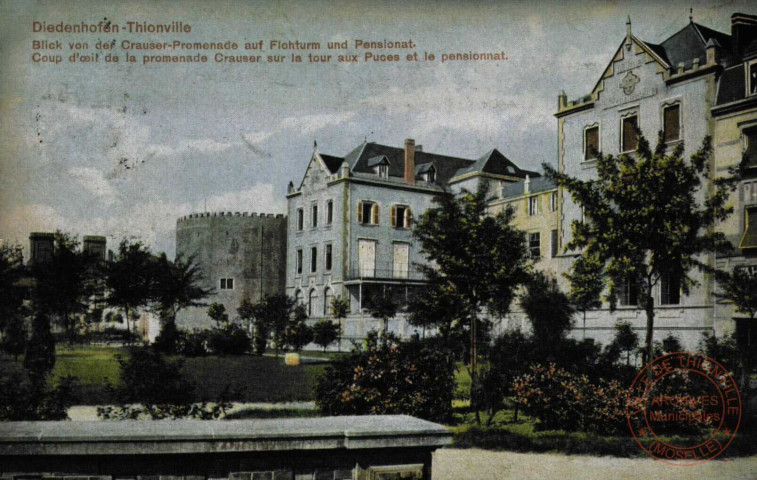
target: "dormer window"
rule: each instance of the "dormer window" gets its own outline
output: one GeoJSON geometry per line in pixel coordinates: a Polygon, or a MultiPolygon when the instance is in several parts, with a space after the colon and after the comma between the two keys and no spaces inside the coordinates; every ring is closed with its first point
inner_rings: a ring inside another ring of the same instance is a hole
{"type": "Polygon", "coordinates": [[[377,156],[369,159],[367,163],[368,167],[372,169],[375,174],[377,174],[380,178],[385,179],[389,177],[389,169],[390,163],[386,156],[377,156]]]}
{"type": "Polygon", "coordinates": [[[435,183],[436,169],[433,167],[429,169],[429,170],[426,174],[426,181],[429,183],[435,183]]]}
{"type": "Polygon", "coordinates": [[[747,96],[757,95],[757,59],[747,62],[746,69],[746,80],[747,96]]]}
{"type": "Polygon", "coordinates": [[[378,168],[378,172],[379,178],[388,178],[389,174],[389,168],[388,164],[380,164],[378,168]]]}

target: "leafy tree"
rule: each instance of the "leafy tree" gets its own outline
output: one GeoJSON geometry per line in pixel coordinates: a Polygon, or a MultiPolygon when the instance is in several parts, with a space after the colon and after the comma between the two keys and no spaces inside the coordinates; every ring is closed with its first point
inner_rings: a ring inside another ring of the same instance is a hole
{"type": "Polygon", "coordinates": [[[245,297],[237,309],[239,315],[243,322],[248,325],[253,325],[252,336],[253,355],[263,355],[266,349],[269,332],[268,327],[262,322],[255,321],[255,315],[262,312],[260,302],[253,304],[245,297]]]}
{"type": "Polygon", "coordinates": [[[55,352],[55,341],[50,329],[50,321],[46,314],[42,313],[37,313],[32,320],[32,327],[31,336],[28,342],[24,359],[24,367],[28,372],[33,381],[44,381],[48,373],[52,371],[56,361],[55,352]]]}
{"type": "Polygon", "coordinates": [[[149,304],[154,295],[153,287],[155,279],[155,264],[154,257],[147,247],[141,242],[130,242],[124,239],[120,243],[115,260],[106,263],[106,281],[107,293],[106,302],[109,306],[123,310],[127,325],[127,329],[131,334],[132,330],[129,322],[136,310],[149,304]]]}
{"type": "Polygon", "coordinates": [[[77,238],[57,230],[55,234],[53,256],[49,262],[37,263],[31,269],[35,281],[32,291],[33,306],[36,311],[45,312],[53,316],[63,328],[69,342],[73,341],[75,333],[74,317],[87,311],[93,284],[90,280],[92,257],[79,252],[79,242],[77,238]]]}
{"type": "Polygon", "coordinates": [[[586,328],[586,315],[587,311],[601,307],[601,293],[604,287],[603,266],[596,255],[589,256],[581,256],[576,259],[572,271],[564,274],[571,284],[571,289],[569,296],[571,302],[576,310],[582,312],[583,316],[583,327],[586,328]]]}
{"type": "Polygon", "coordinates": [[[7,324],[4,335],[0,341],[0,349],[13,356],[15,361],[18,361],[18,357],[25,351],[27,344],[27,333],[24,324],[24,319],[19,316],[14,316],[7,324]]]}
{"type": "Polygon", "coordinates": [[[228,322],[219,327],[214,327],[209,334],[208,345],[213,353],[221,355],[241,355],[247,352],[250,348],[250,337],[248,331],[239,324],[234,322],[228,322]]]}
{"type": "Polygon", "coordinates": [[[350,354],[331,363],[319,378],[315,391],[316,406],[326,415],[406,414],[437,421],[448,421],[451,415],[455,365],[454,359],[446,352],[416,338],[403,343],[395,335],[388,333],[383,336],[372,330],[366,337],[364,348],[356,346],[350,354]]]}
{"type": "Polygon", "coordinates": [[[455,344],[465,340],[458,312],[464,311],[464,303],[459,295],[452,294],[449,286],[441,283],[435,283],[425,288],[422,295],[413,295],[408,304],[408,322],[412,325],[423,328],[425,334],[426,329],[435,329],[447,345],[454,350],[459,350],[455,344]]]}
{"type": "Polygon", "coordinates": [[[350,305],[349,298],[345,295],[332,298],[331,305],[331,314],[336,321],[339,328],[337,334],[337,339],[336,337],[338,351],[341,351],[341,336],[343,329],[343,322],[349,313],[350,305]]]}
{"type": "MultiPolygon", "coordinates": [[[[582,208],[588,221],[573,221],[573,238],[566,248],[581,251],[586,260],[596,257],[602,266],[608,288],[608,298],[611,308],[615,308],[620,285],[630,282],[638,282],[640,303],[646,314],[645,363],[653,354],[653,336],[655,311],[653,289],[665,277],[686,293],[695,281],[688,275],[693,267],[708,268],[698,257],[702,253],[725,247],[723,234],[711,232],[710,228],[730,214],[731,209],[725,205],[729,192],[734,188],[736,176],[712,180],[713,188],[706,191],[702,180],[711,176],[709,159],[712,149],[710,137],[705,138],[701,147],[688,162],[683,158],[683,145],[679,144],[669,153],[661,135],[654,152],[645,138],[640,136],[635,154],[597,155],[597,179],[581,180],[556,171],[549,165],[544,165],[547,175],[568,191],[576,203],[582,208]],[[701,205],[697,198],[706,193],[710,196],[701,205]]],[[[573,270],[574,277],[581,273],[573,270]]]]}
{"type": "Polygon", "coordinates": [[[615,325],[615,335],[612,343],[617,346],[618,350],[626,353],[626,365],[630,364],[630,353],[638,348],[639,340],[638,335],[633,330],[629,322],[620,322],[615,325]]]}
{"type": "Polygon", "coordinates": [[[195,264],[192,256],[185,260],[179,255],[173,262],[169,261],[163,252],[154,262],[156,271],[152,285],[152,297],[155,301],[159,310],[164,312],[165,321],[174,322],[179,311],[188,307],[202,307],[208,305],[202,301],[213,293],[213,289],[206,288],[202,286],[203,277],[199,265],[195,264]]]}
{"type": "Polygon", "coordinates": [[[482,327],[480,315],[485,308],[489,313],[502,315],[508,312],[518,286],[524,283],[528,277],[529,257],[520,232],[510,224],[514,214],[511,208],[492,216],[487,213],[488,183],[483,181],[475,193],[464,191],[457,196],[449,192],[444,192],[435,199],[436,206],[426,211],[417,222],[413,232],[420,244],[421,250],[431,264],[418,266],[433,288],[453,298],[448,305],[454,308],[449,314],[462,328],[467,330],[470,340],[469,345],[470,369],[472,380],[477,376],[477,351],[482,331],[486,331],[486,325],[482,327]]]}
{"type": "Polygon", "coordinates": [[[223,324],[228,322],[229,318],[224,305],[216,302],[213,302],[209,307],[207,313],[210,318],[216,322],[217,326],[221,326],[223,324]]]}
{"type": "Polygon", "coordinates": [[[339,339],[341,329],[340,325],[327,319],[321,319],[313,326],[313,342],[322,347],[325,353],[327,347],[339,339]]]}
{"type": "Polygon", "coordinates": [[[23,307],[24,291],[23,287],[19,283],[25,273],[23,262],[22,248],[20,245],[0,244],[0,334],[8,334],[7,328],[17,328],[17,325],[22,322],[25,315],[23,307]]]}
{"type": "Polygon", "coordinates": [[[385,294],[377,295],[372,299],[370,311],[372,317],[380,320],[379,332],[383,333],[386,331],[389,319],[393,318],[397,314],[398,306],[394,301],[392,297],[385,292],[385,294]]]}
{"type": "Polygon", "coordinates": [[[40,378],[33,377],[28,371],[19,367],[18,364],[0,359],[0,421],[26,421],[49,420],[67,420],[67,410],[73,403],[73,392],[76,380],[74,377],[64,377],[58,380],[57,386],[51,387],[44,376],[40,378]]]}
{"type": "Polygon", "coordinates": [[[292,347],[296,352],[300,352],[304,346],[313,341],[314,337],[314,330],[306,324],[307,314],[304,305],[295,305],[292,316],[285,329],[283,340],[285,345],[292,347]]]}
{"type": "Polygon", "coordinates": [[[560,290],[556,280],[541,272],[535,272],[527,284],[526,292],[521,298],[521,305],[531,322],[535,343],[543,349],[552,349],[565,338],[572,325],[573,307],[567,295],[560,290]]]}

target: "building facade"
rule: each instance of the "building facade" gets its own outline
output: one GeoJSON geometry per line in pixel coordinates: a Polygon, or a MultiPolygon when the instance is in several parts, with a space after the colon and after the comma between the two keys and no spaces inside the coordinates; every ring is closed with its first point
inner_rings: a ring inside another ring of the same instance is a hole
{"type": "MultiPolygon", "coordinates": [[[[683,141],[686,159],[699,148],[704,138],[714,133],[714,122],[710,112],[715,103],[720,75],[725,65],[726,52],[731,48],[731,36],[705,27],[690,20],[686,26],[659,44],[643,41],[632,34],[630,18],[626,26],[626,34],[608,65],[589,94],[571,102],[563,92],[558,98],[558,169],[574,178],[589,179],[596,177],[596,152],[615,155],[635,152],[639,131],[654,145],[659,131],[669,152],[683,141]]],[[[671,332],[687,347],[697,346],[703,332],[716,332],[715,310],[712,292],[714,286],[713,279],[694,270],[691,275],[698,283],[684,296],[676,282],[664,278],[655,288],[655,338],[659,340],[671,332]]],[[[574,336],[595,338],[605,344],[612,339],[617,321],[629,321],[635,330],[645,330],[645,314],[638,304],[637,292],[633,281],[628,281],[622,290],[617,310],[611,313],[607,306],[588,313],[586,324],[574,328],[574,336]]],[[[558,269],[564,272],[570,269],[577,252],[566,252],[563,247],[571,241],[571,222],[583,219],[580,207],[561,188],[558,192],[559,216],[557,237],[560,250],[558,269]]],[[[711,255],[701,259],[712,265],[715,259],[711,255]]],[[[705,192],[697,200],[703,202],[705,192]]]]}
{"type": "MultiPolygon", "coordinates": [[[[223,304],[230,319],[238,318],[237,309],[244,299],[254,303],[265,296],[284,292],[287,219],[284,215],[241,212],[204,212],[185,216],[178,219],[176,229],[176,255],[186,261],[191,258],[199,266],[203,276],[203,286],[215,291],[206,303],[217,302],[223,304]]],[[[177,324],[184,329],[211,327],[213,322],[207,315],[207,306],[183,309],[177,316],[177,324]]]]}
{"type": "MultiPolygon", "coordinates": [[[[364,337],[372,329],[385,328],[369,314],[376,297],[388,296],[401,306],[426,283],[416,265],[427,262],[412,235],[413,220],[433,206],[433,198],[445,190],[475,189],[479,181],[512,182],[537,174],[520,169],[495,149],[476,160],[427,153],[411,139],[406,139],[404,149],[365,142],[343,157],[322,154],[315,148],[302,181],[297,187],[290,183],[288,195],[288,214],[286,288],[288,294],[307,306],[309,318],[331,317],[330,306],[333,298],[339,296],[349,299],[350,313],[342,328],[345,346],[364,337]]],[[[401,314],[384,326],[390,331],[405,336],[413,332],[401,314]]]]}

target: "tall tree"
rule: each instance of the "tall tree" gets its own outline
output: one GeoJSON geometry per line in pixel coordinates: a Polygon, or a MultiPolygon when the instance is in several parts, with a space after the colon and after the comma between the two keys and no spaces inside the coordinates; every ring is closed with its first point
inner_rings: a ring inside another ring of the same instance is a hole
{"type": "Polygon", "coordinates": [[[55,234],[53,255],[50,261],[36,264],[32,267],[32,274],[34,278],[34,286],[32,292],[33,306],[36,311],[49,313],[62,327],[69,341],[73,341],[75,333],[75,316],[85,312],[88,306],[93,284],[90,280],[89,274],[93,271],[90,267],[93,258],[79,251],[79,242],[76,237],[58,230],[55,234]]]}
{"type": "Polygon", "coordinates": [[[254,341],[255,345],[254,352],[259,355],[264,354],[266,340],[270,334],[273,341],[276,355],[278,358],[279,350],[284,345],[284,335],[290,320],[295,314],[299,307],[294,299],[284,294],[268,295],[254,304],[244,300],[237,311],[243,319],[250,320],[254,319],[255,334],[254,341]]]}
{"type": "Polygon", "coordinates": [[[531,322],[535,344],[544,349],[554,349],[566,336],[572,325],[572,317],[574,310],[567,295],[561,291],[555,279],[541,272],[535,272],[527,283],[527,288],[521,299],[521,305],[531,322]]]}
{"type": "Polygon", "coordinates": [[[569,294],[570,301],[575,309],[582,312],[584,333],[585,334],[587,311],[602,307],[601,294],[604,287],[603,266],[596,254],[591,256],[581,256],[577,258],[571,272],[565,272],[564,276],[571,282],[571,290],[569,294]]]}
{"type": "Polygon", "coordinates": [[[205,288],[202,284],[203,278],[201,270],[192,257],[185,260],[180,255],[171,263],[163,253],[154,260],[155,270],[152,285],[152,297],[167,322],[175,322],[176,316],[179,311],[188,307],[197,307],[208,306],[203,300],[213,293],[213,289],[205,288]]]}
{"type": "Polygon", "coordinates": [[[476,383],[478,348],[482,335],[488,328],[480,323],[488,321],[480,316],[484,308],[493,315],[502,315],[508,312],[518,286],[527,280],[530,268],[529,257],[521,233],[511,225],[513,210],[508,209],[493,216],[487,213],[488,183],[482,181],[475,193],[464,191],[458,195],[445,191],[435,199],[436,206],[426,211],[418,221],[413,231],[420,244],[422,252],[431,263],[419,267],[431,284],[455,299],[449,303],[457,308],[454,315],[459,323],[467,328],[470,339],[469,348],[471,382],[476,383]]]}
{"type": "Polygon", "coordinates": [[[136,310],[149,304],[154,295],[153,287],[155,279],[155,258],[147,247],[141,241],[131,242],[125,239],[119,244],[118,252],[115,259],[106,264],[106,281],[107,293],[106,302],[109,306],[123,310],[127,325],[127,330],[131,333],[130,319],[136,310]]]}
{"type": "MultiPolygon", "coordinates": [[[[699,150],[687,161],[683,158],[684,148],[680,143],[670,153],[661,135],[653,152],[647,140],[641,134],[635,154],[597,155],[597,178],[581,180],[556,171],[549,165],[543,165],[548,176],[570,193],[573,199],[583,210],[587,221],[575,220],[572,225],[573,238],[566,248],[579,251],[587,259],[596,256],[606,275],[610,308],[615,309],[620,286],[630,282],[638,284],[640,305],[646,314],[645,362],[653,355],[653,337],[655,310],[653,290],[665,277],[673,289],[680,288],[686,294],[695,281],[689,274],[693,267],[709,268],[700,258],[702,254],[725,246],[724,235],[712,232],[711,227],[728,216],[732,210],[725,203],[735,184],[735,176],[714,178],[709,190],[703,181],[711,176],[709,159],[712,151],[711,138],[705,138],[699,150]]],[[[573,276],[581,273],[574,270],[573,276]]]]}
{"type": "Polygon", "coordinates": [[[26,343],[26,331],[24,325],[24,318],[28,315],[23,303],[24,297],[24,288],[19,284],[25,273],[23,262],[22,248],[20,245],[0,244],[0,347],[16,359],[24,350],[26,343]]]}

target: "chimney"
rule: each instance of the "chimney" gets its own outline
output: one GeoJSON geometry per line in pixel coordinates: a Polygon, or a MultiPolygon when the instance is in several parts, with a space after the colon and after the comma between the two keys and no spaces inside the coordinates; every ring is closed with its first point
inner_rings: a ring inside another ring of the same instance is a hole
{"type": "Polygon", "coordinates": [[[423,152],[423,146],[421,145],[416,145],[415,147],[415,151],[418,152],[423,152]]]}
{"type": "Polygon", "coordinates": [[[740,13],[734,13],[731,17],[731,25],[733,54],[740,57],[743,53],[746,46],[757,37],[757,16],[740,13]]]}
{"type": "Polygon", "coordinates": [[[405,139],[405,152],[404,179],[406,183],[411,185],[415,184],[415,143],[414,139],[405,139]]]}

